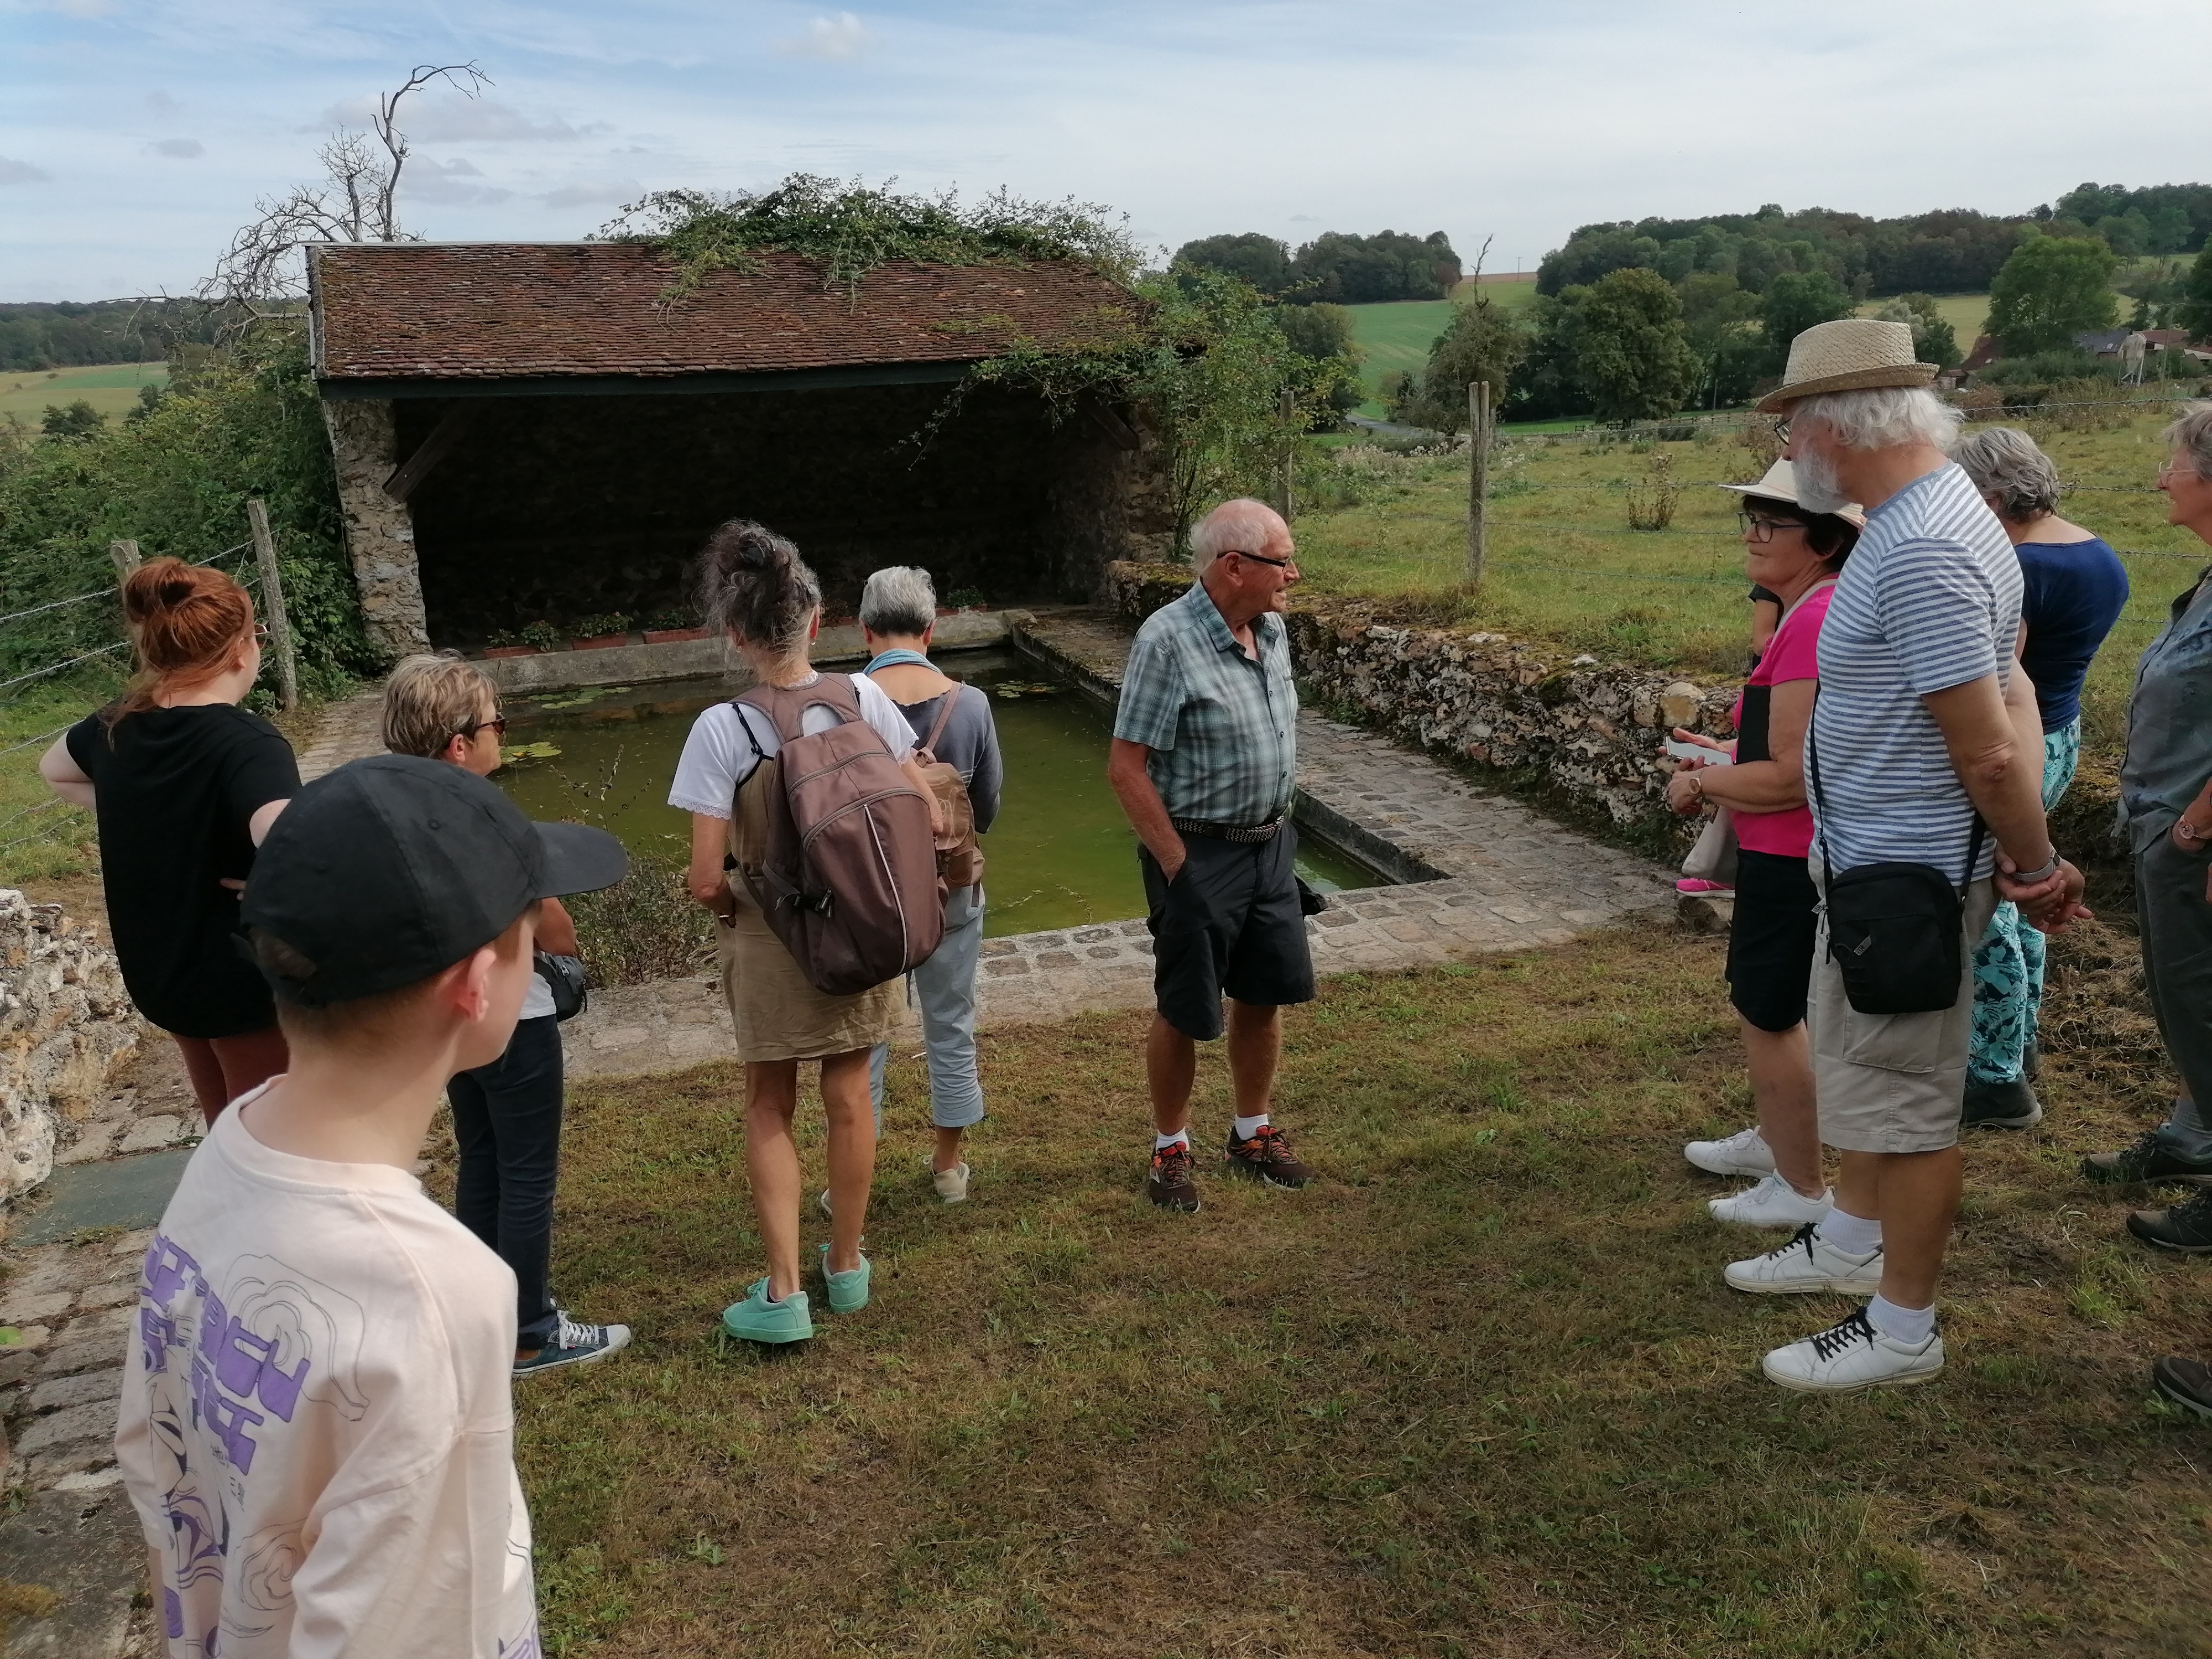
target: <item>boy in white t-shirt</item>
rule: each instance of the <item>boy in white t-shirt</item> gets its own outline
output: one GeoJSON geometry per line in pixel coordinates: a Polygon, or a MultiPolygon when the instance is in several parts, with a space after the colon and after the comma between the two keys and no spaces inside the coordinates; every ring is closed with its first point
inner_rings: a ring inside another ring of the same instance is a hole
{"type": "Polygon", "coordinates": [[[532,939],[539,900],[611,884],[627,867],[619,843],[586,826],[532,824],[492,785],[451,765],[397,755],[353,763],[299,792],[260,849],[240,909],[254,958],[273,986],[292,1066],[224,1113],[189,1164],[145,1258],[116,1437],[118,1462],[152,1552],[152,1574],[170,1659],[538,1659],[527,1516],[513,1460],[510,1381],[515,1339],[515,1279],[502,1261],[424,1194],[410,1171],[449,1078],[505,1050],[532,972],[532,939]]]}

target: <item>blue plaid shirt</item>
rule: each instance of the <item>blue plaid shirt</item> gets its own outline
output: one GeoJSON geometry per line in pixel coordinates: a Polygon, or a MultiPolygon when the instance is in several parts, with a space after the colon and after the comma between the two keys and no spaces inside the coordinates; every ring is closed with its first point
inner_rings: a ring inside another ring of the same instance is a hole
{"type": "Polygon", "coordinates": [[[1127,665],[1113,735],[1151,750],[1146,769],[1170,816],[1251,828],[1287,812],[1293,793],[1297,706],[1285,624],[1279,614],[1264,613],[1252,625],[1260,655],[1256,662],[1244,653],[1202,583],[1194,583],[1184,597],[1157,611],[1139,628],[1127,665]]]}

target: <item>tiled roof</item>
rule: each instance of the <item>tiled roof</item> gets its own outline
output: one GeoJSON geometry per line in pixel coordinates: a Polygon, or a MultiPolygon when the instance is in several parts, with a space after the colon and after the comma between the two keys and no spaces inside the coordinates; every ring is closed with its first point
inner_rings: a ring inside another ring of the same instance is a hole
{"type": "Polygon", "coordinates": [[[462,244],[326,244],[311,249],[319,376],[327,381],[472,380],[582,376],[665,377],[979,362],[1023,341],[1054,347],[1125,341],[1136,329],[1140,302],[1119,285],[1071,262],[1041,262],[1026,266],[888,264],[866,272],[856,296],[824,288],[819,266],[793,254],[763,254],[758,272],[716,271],[679,305],[660,304],[674,270],[639,243],[462,244]]]}

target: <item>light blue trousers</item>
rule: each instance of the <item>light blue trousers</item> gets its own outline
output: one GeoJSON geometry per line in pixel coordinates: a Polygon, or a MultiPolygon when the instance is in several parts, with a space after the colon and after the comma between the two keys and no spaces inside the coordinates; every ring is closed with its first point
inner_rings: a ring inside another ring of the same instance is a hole
{"type": "MultiPolygon", "coordinates": [[[[918,1005],[926,1042],[933,1124],[940,1128],[965,1128],[982,1120],[986,1114],[977,1070],[975,1032],[977,1008],[976,984],[985,910],[983,889],[979,884],[947,898],[944,939],[936,951],[907,976],[909,1006],[918,1005]]],[[[880,1134],[889,1043],[876,1046],[871,1059],[871,1087],[878,1130],[880,1134]]]]}

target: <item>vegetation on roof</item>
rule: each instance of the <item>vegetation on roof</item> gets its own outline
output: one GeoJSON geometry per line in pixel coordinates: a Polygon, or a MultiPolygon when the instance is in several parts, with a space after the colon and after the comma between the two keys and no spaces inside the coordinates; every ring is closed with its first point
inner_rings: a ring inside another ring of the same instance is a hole
{"type": "Polygon", "coordinates": [[[1134,279],[1142,258],[1122,216],[1096,203],[1030,201],[1000,189],[970,206],[951,189],[932,195],[902,193],[892,179],[879,187],[796,173],[767,191],[723,193],[684,190],[657,191],[628,205],[598,234],[602,240],[651,243],[673,262],[678,273],[663,299],[680,304],[714,270],[756,271],[768,252],[792,252],[820,264],[825,289],[842,288],[855,298],[867,271],[895,260],[957,264],[1075,262],[1125,285],[1134,279]]]}

